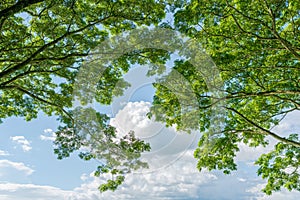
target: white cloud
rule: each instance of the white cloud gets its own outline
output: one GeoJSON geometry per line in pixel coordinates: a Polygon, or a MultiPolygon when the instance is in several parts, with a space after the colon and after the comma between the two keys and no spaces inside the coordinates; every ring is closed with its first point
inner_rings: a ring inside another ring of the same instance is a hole
{"type": "Polygon", "coordinates": [[[140,101],[142,102],[130,102],[121,110],[117,113],[115,117],[111,121],[111,125],[116,127],[119,135],[122,136],[126,134],[131,130],[133,130],[138,138],[150,143],[151,147],[151,151],[143,154],[143,158],[149,162],[149,165],[155,166],[156,168],[163,167],[167,165],[176,161],[178,157],[182,156],[183,153],[188,150],[195,147],[196,143],[198,142],[199,136],[195,133],[189,134],[176,132],[173,127],[167,128],[166,129],[165,124],[149,119],[146,115],[149,111],[151,104],[148,102],[140,101]]]}
{"type": "Polygon", "coordinates": [[[142,199],[146,197],[149,199],[168,199],[176,197],[177,199],[200,198],[199,190],[201,190],[201,186],[209,185],[217,180],[217,177],[213,174],[206,171],[200,172],[196,169],[196,161],[193,157],[192,151],[188,151],[185,155],[171,165],[164,168],[156,169],[152,169],[154,172],[143,171],[136,173],[127,175],[124,184],[122,185],[114,192],[107,191],[99,196],[99,192],[96,188],[102,183],[104,179],[94,178],[92,172],[87,180],[85,175],[86,182],[79,187],[74,189],[75,192],[80,193],[84,193],[91,197],[99,199],[142,199]]]}
{"type": "Polygon", "coordinates": [[[239,143],[238,148],[239,146],[239,152],[237,152],[237,154],[235,158],[235,161],[240,162],[246,162],[253,161],[257,160],[260,156],[262,154],[267,153],[273,149],[273,143],[265,147],[261,146],[255,147],[250,147],[243,143],[239,143]]]}
{"type": "Polygon", "coordinates": [[[7,160],[0,160],[0,168],[13,168],[19,171],[21,171],[25,173],[25,175],[31,175],[34,171],[34,170],[28,167],[23,163],[21,162],[14,162],[7,160]]]}
{"type": "Polygon", "coordinates": [[[210,184],[217,180],[217,176],[206,171],[199,172],[196,167],[197,160],[193,156],[193,152],[200,136],[195,133],[189,134],[176,132],[174,127],[166,128],[163,123],[156,122],[152,119],[150,120],[146,115],[149,111],[151,103],[142,101],[140,102],[130,102],[121,109],[111,121],[111,125],[116,126],[119,136],[123,136],[131,130],[133,130],[138,138],[150,143],[152,151],[142,154],[142,159],[148,162],[150,169],[144,169],[136,173],[127,175],[124,183],[114,192],[107,191],[99,196],[98,186],[103,183],[104,179],[94,178],[92,172],[88,178],[86,174],[81,175],[81,179],[86,181],[81,186],[74,189],[75,192],[82,193],[86,193],[88,197],[93,197],[90,199],[142,199],[146,197],[149,199],[164,199],[177,198],[182,199],[199,197],[199,189],[204,185],[210,184]]]}
{"type": "Polygon", "coordinates": [[[27,152],[31,150],[32,148],[29,141],[27,139],[26,140],[24,136],[14,136],[10,137],[11,140],[21,145],[21,149],[22,148],[24,152],[27,152]]]}
{"type": "MultiPolygon", "coordinates": [[[[164,124],[148,119],[146,115],[149,111],[150,103],[141,101],[142,102],[130,102],[121,110],[116,114],[115,118],[111,120],[111,125],[116,127],[120,136],[127,134],[130,130],[134,130],[136,135],[140,138],[150,143],[152,148],[151,152],[143,154],[142,158],[148,162],[151,168],[127,175],[124,184],[119,187],[117,191],[111,193],[110,191],[100,194],[97,187],[104,182],[104,178],[94,178],[92,172],[89,176],[83,173],[80,178],[85,182],[79,187],[75,188],[73,194],[86,194],[85,199],[140,199],[146,197],[149,199],[166,199],[170,197],[196,197],[200,186],[214,181],[218,178],[211,173],[204,171],[200,173],[196,168],[196,161],[193,157],[193,150],[189,150],[196,140],[196,134],[179,134],[174,131],[174,128],[165,128],[164,124]]],[[[82,199],[77,195],[77,199],[82,199]]]]}
{"type": "Polygon", "coordinates": [[[247,180],[243,178],[238,178],[238,181],[242,182],[246,182],[247,180]]]}
{"type": "Polygon", "coordinates": [[[130,130],[134,130],[139,137],[143,139],[146,139],[154,135],[158,132],[164,128],[164,125],[160,123],[151,120],[145,115],[149,112],[151,104],[148,102],[140,101],[142,102],[130,102],[121,110],[116,114],[115,118],[111,119],[111,125],[115,126],[117,128],[119,135],[123,135],[127,134],[130,130]],[[148,127],[151,126],[152,130],[148,130],[145,128],[150,128],[148,127]],[[144,130],[146,131],[141,131],[144,130]]]}
{"type": "Polygon", "coordinates": [[[271,130],[283,136],[286,136],[292,133],[299,133],[300,131],[299,123],[300,121],[300,111],[294,111],[292,112],[287,114],[285,118],[276,126],[271,130]]]}
{"type": "Polygon", "coordinates": [[[83,182],[84,181],[88,180],[89,176],[88,178],[88,175],[85,173],[81,175],[80,178],[83,182]]]}
{"type": "Polygon", "coordinates": [[[0,150],[0,156],[9,156],[10,154],[6,151],[0,150]]]}
{"type": "Polygon", "coordinates": [[[40,139],[44,141],[54,141],[56,137],[56,136],[55,132],[51,129],[45,129],[44,132],[44,134],[40,135],[40,139]]]}
{"type": "Polygon", "coordinates": [[[268,195],[264,194],[261,190],[265,187],[266,183],[260,183],[251,188],[246,191],[253,194],[253,195],[254,196],[249,199],[264,200],[283,200],[281,199],[288,200],[292,200],[299,199],[300,192],[298,191],[289,191],[285,189],[283,189],[280,191],[272,193],[272,195],[268,195]]]}
{"type": "Polygon", "coordinates": [[[26,184],[6,183],[0,183],[0,192],[4,197],[0,199],[3,200],[39,200],[41,199],[46,200],[55,199],[62,200],[66,200],[70,199],[69,196],[71,196],[72,191],[65,191],[55,187],[30,184],[26,184]]]}

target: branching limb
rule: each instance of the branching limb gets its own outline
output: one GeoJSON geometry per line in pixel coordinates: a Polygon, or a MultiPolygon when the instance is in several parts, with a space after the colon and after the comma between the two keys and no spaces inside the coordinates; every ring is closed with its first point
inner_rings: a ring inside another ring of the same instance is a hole
{"type": "Polygon", "coordinates": [[[18,2],[12,6],[0,11],[0,19],[9,17],[10,16],[16,13],[17,13],[23,9],[31,5],[44,1],[45,0],[18,0],[18,2]]]}
{"type": "Polygon", "coordinates": [[[292,145],[296,147],[300,147],[300,143],[292,140],[287,139],[276,134],[269,130],[264,128],[256,123],[249,119],[241,113],[235,109],[234,108],[226,107],[224,107],[228,110],[232,111],[237,114],[250,124],[259,129],[268,135],[269,135],[277,140],[278,140],[287,144],[288,144],[292,145]]]}

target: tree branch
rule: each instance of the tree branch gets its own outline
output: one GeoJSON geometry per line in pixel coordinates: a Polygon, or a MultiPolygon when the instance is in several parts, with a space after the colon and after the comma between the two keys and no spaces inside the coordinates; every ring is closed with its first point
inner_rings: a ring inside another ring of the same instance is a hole
{"type": "Polygon", "coordinates": [[[9,85],[11,86],[6,86],[1,89],[16,89],[20,91],[25,94],[29,95],[30,97],[39,101],[45,104],[51,105],[58,108],[60,110],[65,114],[73,121],[74,121],[73,117],[62,107],[52,102],[46,100],[28,91],[24,88],[20,87],[22,86],[14,85],[9,85]]]}
{"type": "Polygon", "coordinates": [[[269,14],[271,18],[272,22],[272,28],[270,29],[274,35],[280,42],[282,45],[283,46],[288,50],[299,60],[300,60],[300,55],[296,52],[292,46],[287,40],[283,39],[277,31],[276,28],[276,17],[273,11],[268,5],[269,4],[266,4],[268,11],[269,14]]]}
{"type": "Polygon", "coordinates": [[[11,79],[0,84],[0,89],[5,88],[5,86],[20,78],[30,74],[39,73],[54,73],[60,70],[65,69],[63,68],[58,68],[60,69],[52,70],[33,70],[24,72],[20,74],[19,74],[11,79]]]}
{"type": "Polygon", "coordinates": [[[279,91],[273,90],[275,91],[266,91],[254,93],[252,92],[233,92],[225,91],[228,93],[232,95],[233,96],[228,96],[225,98],[229,99],[234,98],[238,98],[254,96],[271,96],[283,94],[292,95],[300,94],[300,91],[298,90],[277,90],[279,91]]]}
{"type": "Polygon", "coordinates": [[[300,143],[292,140],[287,139],[276,134],[267,129],[264,128],[260,126],[251,120],[246,117],[241,113],[233,108],[227,107],[225,105],[225,108],[236,113],[237,114],[250,124],[266,133],[268,135],[269,135],[274,138],[278,140],[287,144],[289,144],[296,147],[300,148],[300,143]]]}
{"type": "Polygon", "coordinates": [[[0,19],[2,18],[6,18],[13,14],[17,13],[23,9],[31,5],[44,1],[45,0],[19,0],[17,3],[12,6],[0,11],[0,19]]]}
{"type": "MultiPolygon", "coordinates": [[[[63,39],[68,36],[82,31],[111,17],[112,16],[108,16],[104,18],[95,22],[89,24],[81,28],[74,31],[71,31],[67,30],[67,32],[61,36],[54,40],[48,43],[41,47],[32,54],[24,61],[10,68],[5,71],[0,72],[0,78],[12,73],[20,69],[31,62],[36,56],[42,52],[47,48],[55,44],[63,39]]],[[[70,25],[69,28],[71,25],[70,23],[70,25]]]]}
{"type": "Polygon", "coordinates": [[[242,32],[255,37],[258,39],[263,40],[276,40],[276,37],[263,37],[256,34],[252,32],[247,31],[241,27],[240,23],[238,21],[234,15],[233,14],[231,15],[235,22],[235,23],[237,26],[242,32]]]}

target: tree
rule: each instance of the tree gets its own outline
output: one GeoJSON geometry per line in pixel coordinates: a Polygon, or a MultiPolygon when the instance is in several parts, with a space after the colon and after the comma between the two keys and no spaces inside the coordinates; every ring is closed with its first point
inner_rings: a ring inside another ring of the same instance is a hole
{"type": "MultiPolygon", "coordinates": [[[[300,3],[293,1],[282,1],[268,0],[260,1],[226,0],[207,0],[197,1],[192,0],[183,3],[173,11],[175,18],[174,28],[197,40],[211,57],[218,68],[224,84],[220,90],[224,95],[220,97],[212,95],[205,84],[204,77],[186,60],[177,60],[173,69],[181,73],[190,83],[192,88],[198,99],[198,117],[194,120],[200,124],[196,127],[190,127],[186,123],[182,123],[181,104],[175,95],[167,88],[158,83],[154,85],[157,89],[152,108],[152,113],[158,120],[166,122],[170,126],[175,125],[180,130],[199,129],[205,133],[200,140],[194,155],[198,162],[197,169],[222,170],[226,174],[237,168],[234,158],[239,149],[238,144],[244,143],[251,147],[256,147],[260,145],[266,146],[268,142],[267,135],[278,141],[272,151],[262,155],[256,162],[259,167],[257,173],[269,181],[263,190],[267,195],[284,187],[290,190],[294,189],[300,191],[300,142],[297,134],[291,132],[289,136],[284,136],[272,131],[272,128],[280,122],[290,112],[300,110],[300,51],[299,47],[300,41],[300,3]],[[210,118],[214,117],[210,110],[218,104],[218,109],[223,109],[222,116],[218,116],[223,126],[222,130],[214,130],[210,118]]],[[[174,79],[173,83],[177,88],[181,88],[181,83],[174,79]]],[[[159,82],[164,83],[166,79],[162,78],[159,82]]]]}
{"type": "MultiPolygon", "coordinates": [[[[74,151],[85,147],[93,150],[78,154],[82,159],[87,160],[98,158],[104,160],[103,165],[99,166],[95,174],[98,177],[100,172],[109,172],[113,175],[122,174],[114,180],[109,180],[108,184],[102,186],[99,190],[115,189],[124,180],[123,173],[146,165],[138,160],[140,153],[150,149],[149,145],[138,139],[131,132],[125,137],[116,139],[116,133],[115,128],[108,125],[108,117],[91,109],[72,109],[72,94],[76,76],[82,64],[92,49],[111,35],[118,34],[124,31],[133,29],[141,25],[157,24],[164,16],[165,3],[151,0],[142,1],[126,0],[121,1],[67,0],[6,0],[0,4],[0,99],[0,120],[12,116],[24,117],[27,121],[37,117],[38,112],[42,111],[48,115],[56,115],[63,124],[58,129],[55,143],[57,147],[54,151],[60,159],[67,157],[74,151]],[[81,124],[79,118],[75,126],[74,115],[77,111],[96,117],[88,124],[81,124]],[[94,128],[101,133],[86,136],[94,128]],[[114,166],[123,166],[123,171],[115,170],[114,166]]],[[[109,91],[128,69],[130,63],[146,61],[150,59],[144,57],[140,57],[141,51],[119,57],[105,73],[103,77],[104,82],[99,79],[99,85],[103,84],[107,88],[98,91],[109,91]]],[[[101,102],[110,103],[112,94],[101,95],[97,100],[101,102]]],[[[155,57],[154,51],[149,50],[153,55],[155,57]]]]}

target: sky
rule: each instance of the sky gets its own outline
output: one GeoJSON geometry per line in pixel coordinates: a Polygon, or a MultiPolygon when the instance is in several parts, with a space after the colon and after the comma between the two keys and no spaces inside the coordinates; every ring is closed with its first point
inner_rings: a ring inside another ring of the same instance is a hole
{"type": "MultiPolygon", "coordinates": [[[[260,191],[266,182],[256,175],[256,168],[252,162],[262,153],[266,152],[272,148],[272,144],[265,148],[259,147],[255,149],[250,149],[244,145],[240,145],[240,151],[237,156],[238,170],[229,175],[224,175],[218,171],[203,171],[199,172],[196,168],[197,161],[192,157],[201,133],[194,132],[190,135],[176,131],[174,127],[167,128],[161,123],[149,119],[145,116],[149,109],[154,91],[152,84],[154,78],[145,76],[148,67],[136,67],[128,72],[124,78],[131,83],[131,87],[127,89],[124,95],[115,99],[111,106],[98,107],[112,117],[111,124],[115,126],[120,134],[134,130],[138,136],[151,144],[152,150],[142,155],[142,159],[149,163],[150,168],[126,176],[125,183],[115,192],[100,193],[97,188],[103,181],[103,177],[98,178],[93,176],[93,172],[99,164],[98,160],[88,162],[80,160],[76,153],[69,158],[58,160],[54,154],[52,142],[55,137],[54,132],[59,125],[55,117],[48,117],[40,113],[37,119],[27,122],[20,118],[12,117],[4,120],[0,127],[0,200],[45,200],[49,199],[66,200],[131,199],[198,199],[202,200],[215,199],[235,199],[239,200],[266,199],[275,200],[283,199],[288,200],[297,199],[300,193],[283,190],[268,197],[260,191]]],[[[293,131],[300,131],[299,124],[300,112],[292,112],[273,130],[281,134],[293,131]]]]}

